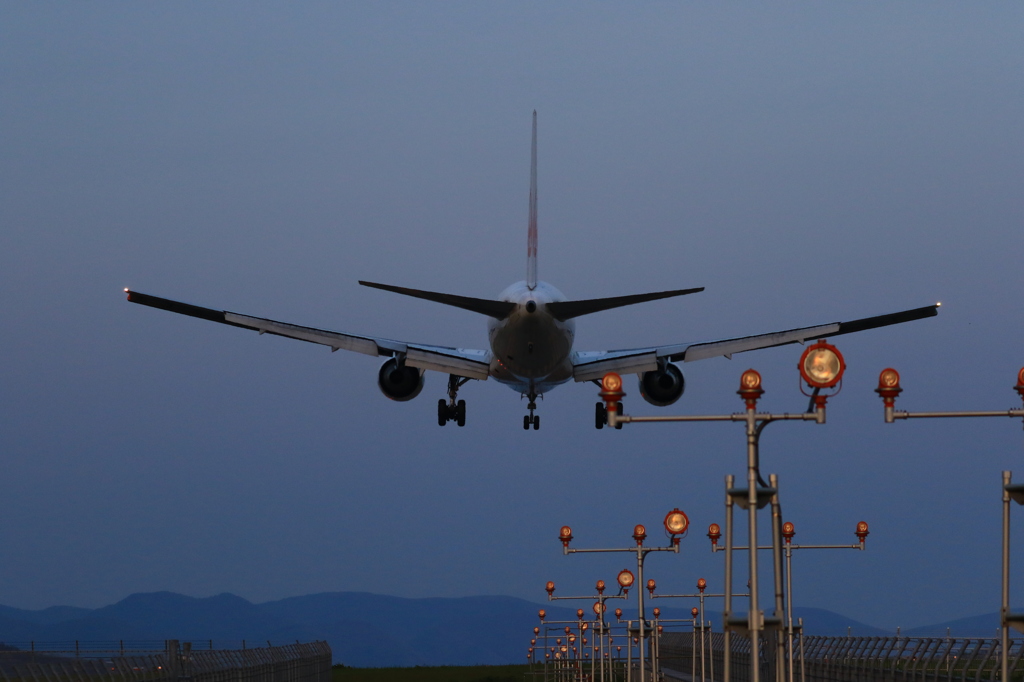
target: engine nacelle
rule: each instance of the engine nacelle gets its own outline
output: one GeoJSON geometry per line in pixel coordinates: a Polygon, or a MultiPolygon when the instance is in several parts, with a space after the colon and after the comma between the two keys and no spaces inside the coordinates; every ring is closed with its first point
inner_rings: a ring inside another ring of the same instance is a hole
{"type": "Polygon", "coordinates": [[[419,369],[403,365],[399,366],[397,359],[391,358],[382,365],[378,374],[378,385],[382,393],[391,400],[403,402],[414,398],[422,391],[424,384],[423,373],[419,369]]]}
{"type": "Polygon", "coordinates": [[[643,373],[639,379],[639,387],[642,397],[650,404],[661,407],[673,404],[681,397],[685,389],[685,381],[682,372],[675,364],[666,363],[664,370],[654,370],[643,373]]]}

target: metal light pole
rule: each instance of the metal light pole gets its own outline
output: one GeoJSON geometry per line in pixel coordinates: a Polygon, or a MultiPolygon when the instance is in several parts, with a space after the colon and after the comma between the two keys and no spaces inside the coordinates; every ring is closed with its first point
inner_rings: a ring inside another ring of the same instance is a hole
{"type": "MultiPolygon", "coordinates": [[[[644,563],[648,554],[652,552],[679,552],[680,535],[684,534],[688,528],[689,521],[685,514],[676,508],[667,514],[664,523],[666,530],[671,537],[671,544],[667,547],[645,547],[643,543],[647,536],[646,529],[641,523],[634,527],[633,537],[636,547],[604,549],[574,549],[569,547],[573,538],[570,526],[561,527],[559,538],[563,545],[563,554],[621,552],[635,553],[637,558],[637,573],[642,585],[644,563]]],[[[639,663],[640,682],[645,682],[643,648],[645,644],[645,632],[646,626],[644,608],[643,589],[637,591],[638,607],[638,631],[640,650],[639,663]]],[[[626,568],[618,574],[617,580],[623,593],[634,585],[634,574],[626,568]]]]}
{"type": "MultiPolygon", "coordinates": [[[[793,523],[788,521],[782,524],[781,533],[784,542],[783,547],[786,564],[785,573],[786,577],[785,604],[787,638],[788,682],[794,682],[794,625],[792,615],[792,551],[799,549],[847,549],[864,550],[866,537],[869,533],[868,524],[862,520],[856,525],[855,534],[858,539],[858,543],[846,545],[835,544],[827,545],[795,545],[791,543],[795,533],[795,527],[793,523]]],[[[712,538],[712,552],[723,551],[717,545],[716,538],[712,538]]],[[[775,550],[774,544],[770,546],[758,546],[757,550],[775,550]]],[[[733,551],[747,551],[749,547],[733,547],[733,551]]],[[[714,528],[709,531],[709,537],[717,531],[717,524],[711,524],[714,528]]]]}
{"type": "MultiPolygon", "coordinates": [[[[730,656],[730,629],[747,630],[751,641],[751,669],[750,682],[759,682],[760,633],[765,627],[765,619],[759,607],[757,568],[757,551],[749,552],[750,606],[745,618],[735,618],[731,611],[731,533],[733,501],[748,511],[748,546],[757,547],[757,510],[767,505],[778,491],[762,484],[759,463],[759,438],[766,425],[778,421],[812,421],[819,424],[825,424],[827,395],[821,393],[821,389],[834,389],[836,394],[846,367],[842,355],[833,345],[821,340],[805,349],[798,364],[802,378],[814,391],[810,394],[812,410],[804,413],[790,414],[757,413],[757,402],[763,393],[760,374],[751,368],[742,374],[738,393],[745,402],[746,412],[726,415],[685,415],[638,417],[619,414],[619,406],[624,395],[621,376],[613,372],[606,374],[602,380],[600,396],[606,403],[607,425],[616,429],[620,424],[654,422],[697,422],[722,421],[743,422],[746,428],[747,456],[747,488],[734,488],[732,475],[727,477],[726,594],[724,621],[725,627],[725,681],[729,682],[731,673],[730,656]]],[[[776,587],[777,617],[781,624],[781,577],[778,570],[781,552],[776,552],[776,587]]],[[[778,543],[777,523],[772,535],[778,543]]]]}
{"type": "MultiPolygon", "coordinates": [[[[616,595],[604,595],[606,585],[604,580],[598,580],[595,586],[597,595],[573,596],[553,596],[556,589],[554,581],[548,581],[545,588],[549,601],[562,600],[586,600],[597,599],[593,607],[597,619],[595,623],[599,629],[599,639],[602,653],[603,652],[606,624],[604,619],[605,601],[609,599],[625,599],[629,595],[620,589],[620,593],[616,595]]],[[[604,659],[602,654],[600,668],[600,679],[605,681],[605,672],[604,659]]],[[[583,609],[578,609],[577,614],[580,623],[583,624],[583,609]]],[[[582,640],[582,629],[582,625],[580,639],[582,640]]]]}
{"type": "MultiPolygon", "coordinates": [[[[701,631],[701,643],[702,649],[701,658],[703,666],[705,642],[704,631],[710,627],[710,622],[704,618],[704,598],[721,598],[727,596],[723,594],[710,594],[705,592],[707,585],[706,579],[700,578],[697,582],[698,593],[686,594],[655,594],[656,582],[650,578],[647,583],[650,599],[674,599],[695,598],[699,599],[700,608],[694,607],[693,616],[695,620],[694,628],[699,627],[695,624],[699,619],[701,631]]],[[[713,657],[711,655],[710,641],[708,641],[708,655],[710,662],[710,678],[714,679],[713,657]]],[[[731,596],[745,597],[750,595],[740,594],[731,596]]],[[[713,528],[718,528],[717,524],[712,524],[713,528]]],[[[705,678],[702,670],[702,680],[705,678]]]]}
{"type": "MultiPolygon", "coordinates": [[[[1009,666],[1009,629],[1012,627],[1024,633],[1024,614],[1011,614],[1009,610],[1009,592],[1010,546],[1009,529],[1010,519],[1009,512],[1011,499],[1019,504],[1024,504],[1024,486],[1011,484],[1011,472],[1005,470],[1002,474],[1003,491],[1002,496],[1003,505],[1001,619],[1001,680],[1008,680],[1009,666]]],[[[897,420],[920,418],[1004,417],[1024,418],[1024,409],[1016,408],[1000,411],[968,411],[912,412],[895,410],[895,400],[902,391],[899,374],[894,368],[886,368],[880,373],[878,386],[875,390],[883,400],[885,423],[893,423],[897,420]]],[[[1024,400],[1024,367],[1018,373],[1014,389],[1024,400]]]]}

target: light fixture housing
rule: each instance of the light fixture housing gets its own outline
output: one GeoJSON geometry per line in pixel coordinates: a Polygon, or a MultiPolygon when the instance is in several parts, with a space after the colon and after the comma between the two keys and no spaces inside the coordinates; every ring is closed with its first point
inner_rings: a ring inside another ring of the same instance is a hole
{"type": "Polygon", "coordinates": [[[647,535],[645,526],[641,524],[637,524],[634,528],[633,534],[633,538],[636,542],[638,546],[642,546],[643,542],[647,535]]]}
{"type": "Polygon", "coordinates": [[[868,523],[864,521],[858,522],[856,527],[855,534],[858,538],[861,545],[863,546],[865,542],[866,538],[869,534],[869,528],[868,523]]]}
{"type": "Polygon", "coordinates": [[[563,548],[567,548],[572,540],[573,538],[572,532],[570,527],[566,525],[563,525],[560,530],[559,538],[563,545],[563,548]]]}
{"type": "Polygon", "coordinates": [[[706,590],[707,583],[706,579],[700,578],[697,582],[697,587],[700,593],[702,593],[706,590]]]}
{"type": "Polygon", "coordinates": [[[834,387],[840,382],[845,371],[845,360],[838,349],[824,340],[820,340],[806,349],[801,356],[798,366],[801,376],[808,385],[817,389],[834,387]]]}
{"type": "Polygon", "coordinates": [[[740,397],[744,399],[747,409],[755,409],[757,401],[764,392],[763,388],[761,388],[761,375],[755,369],[747,369],[741,376],[740,388],[737,392],[740,397]]]}
{"type": "Polygon", "coordinates": [[[717,547],[718,541],[721,536],[721,531],[720,527],[717,523],[713,523],[709,525],[709,529],[707,535],[712,543],[713,547],[717,547]]]}
{"type": "Polygon", "coordinates": [[[682,511],[677,508],[675,508],[667,514],[664,520],[664,526],[667,532],[672,535],[674,541],[678,539],[675,536],[685,535],[689,526],[689,520],[687,515],[682,511]]]}
{"type": "Polygon", "coordinates": [[[782,534],[786,544],[791,544],[791,541],[795,534],[795,525],[791,522],[788,521],[783,524],[782,529],[782,534]]]}
{"type": "Polygon", "coordinates": [[[617,581],[620,586],[625,589],[629,589],[633,584],[635,579],[633,573],[628,569],[624,569],[617,575],[617,581]]]}
{"type": "Polygon", "coordinates": [[[555,589],[555,583],[552,581],[548,581],[546,584],[545,589],[548,594],[549,598],[552,596],[555,589]]]}

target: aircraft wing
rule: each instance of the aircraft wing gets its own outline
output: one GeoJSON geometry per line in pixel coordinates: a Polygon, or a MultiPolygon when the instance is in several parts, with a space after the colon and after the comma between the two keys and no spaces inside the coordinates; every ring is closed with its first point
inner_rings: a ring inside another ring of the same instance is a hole
{"type": "Polygon", "coordinates": [[[598,380],[608,372],[614,371],[621,374],[640,373],[657,369],[660,361],[666,360],[688,362],[720,356],[730,358],[735,353],[795,343],[803,343],[809,340],[846,334],[936,316],[940,306],[936,305],[846,322],[840,322],[751,336],[702,343],[669,345],[645,348],[605,351],[577,352],[574,356],[574,377],[577,382],[598,380]]]}
{"type": "Polygon", "coordinates": [[[464,349],[411,343],[375,337],[361,336],[297,325],[225,311],[215,310],[132,291],[125,289],[128,300],[135,303],[211,321],[256,331],[262,334],[271,334],[305,341],[330,347],[332,351],[345,350],[376,356],[392,356],[404,354],[406,364],[413,367],[452,374],[468,378],[484,380],[489,377],[490,351],[464,349]]]}

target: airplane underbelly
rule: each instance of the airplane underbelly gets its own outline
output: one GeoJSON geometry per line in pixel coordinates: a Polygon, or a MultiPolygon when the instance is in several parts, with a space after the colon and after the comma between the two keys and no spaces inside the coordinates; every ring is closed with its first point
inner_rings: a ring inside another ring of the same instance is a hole
{"type": "MultiPolygon", "coordinates": [[[[563,330],[552,324],[535,323],[531,320],[526,320],[512,328],[499,329],[492,339],[492,351],[502,374],[521,379],[537,381],[545,379],[554,374],[564,374],[572,343],[563,330]]],[[[568,372],[571,376],[571,362],[568,366],[568,372]]],[[[505,377],[494,376],[500,380],[505,377]]]]}

